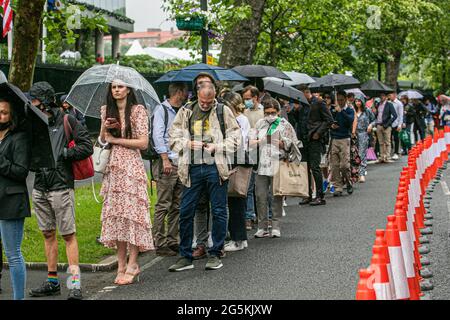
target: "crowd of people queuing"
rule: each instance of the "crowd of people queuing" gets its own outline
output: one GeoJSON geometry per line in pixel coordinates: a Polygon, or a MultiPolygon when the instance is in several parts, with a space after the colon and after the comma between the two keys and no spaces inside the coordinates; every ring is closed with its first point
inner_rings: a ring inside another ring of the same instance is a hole
{"type": "MultiPolygon", "coordinates": [[[[111,153],[104,173],[101,193],[104,199],[101,215],[102,231],[99,241],[105,246],[117,249],[118,267],[114,283],[118,285],[131,284],[139,279],[138,253],[153,250],[160,256],[180,256],[168,270],[173,272],[194,269],[193,260],[207,258],[205,270],[221,269],[226,252],[245,250],[248,246],[248,232],[254,230],[254,238],[281,238],[285,198],[271,192],[279,160],[289,161],[291,154],[299,150],[299,157],[307,166],[309,193],[299,204],[315,206],[326,205],[325,194],[329,192],[335,197],[352,194],[355,183],[366,182],[368,162],[387,163],[395,161],[408,152],[413,142],[433,133],[434,128],[450,124],[450,99],[442,94],[434,104],[432,99],[416,100],[387,91],[369,99],[362,95],[340,91],[328,93],[313,93],[306,87],[300,87],[309,104],[275,97],[261,88],[249,85],[238,93],[224,87],[220,91],[214,78],[207,73],[200,73],[193,82],[193,96],[189,97],[188,85],[181,83],[170,83],[166,99],[155,109],[150,121],[146,107],[138,104],[134,90],[118,78],[109,85],[105,105],[101,107],[101,128],[97,143],[110,147],[111,153]],[[150,219],[148,179],[141,152],[152,147],[157,155],[151,162],[151,174],[156,183],[157,201],[154,205],[154,221],[150,219]],[[242,197],[229,194],[229,179],[239,170],[248,174],[248,187],[242,197]]],[[[54,88],[46,82],[37,82],[29,92],[29,100],[49,118],[49,133],[56,146],[55,154],[59,155],[56,168],[37,168],[32,195],[32,201],[45,246],[49,274],[42,285],[29,291],[31,297],[58,295],[62,291],[57,271],[57,230],[64,238],[69,265],[69,299],[82,299],[75,220],[74,179],[71,162],[89,157],[93,152],[93,144],[81,115],[63,99],[57,104],[54,88]],[[72,137],[66,137],[64,128],[68,124],[72,129],[72,137]],[[68,148],[69,140],[75,140],[75,147],[68,148]]],[[[17,116],[8,99],[1,97],[0,102],[0,229],[2,242],[10,268],[14,299],[24,299],[26,279],[25,263],[20,249],[24,230],[24,218],[31,216],[26,180],[30,167],[30,151],[28,137],[19,129],[17,116]]]]}

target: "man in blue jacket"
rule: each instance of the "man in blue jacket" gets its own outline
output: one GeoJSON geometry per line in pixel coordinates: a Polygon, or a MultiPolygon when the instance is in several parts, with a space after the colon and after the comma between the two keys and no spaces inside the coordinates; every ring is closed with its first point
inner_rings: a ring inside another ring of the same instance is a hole
{"type": "Polygon", "coordinates": [[[347,105],[347,97],[345,91],[339,91],[337,94],[337,103],[331,111],[334,121],[331,127],[330,133],[331,137],[331,151],[330,156],[331,178],[331,182],[335,187],[335,192],[333,195],[336,197],[342,195],[344,185],[346,185],[348,194],[353,194],[353,188],[351,180],[350,163],[350,145],[351,131],[355,114],[353,108],[347,105]]]}

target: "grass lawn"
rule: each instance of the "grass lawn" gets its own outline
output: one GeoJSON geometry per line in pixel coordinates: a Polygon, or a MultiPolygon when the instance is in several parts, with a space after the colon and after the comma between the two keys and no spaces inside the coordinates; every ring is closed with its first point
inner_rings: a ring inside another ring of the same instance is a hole
{"type": "MultiPolygon", "coordinates": [[[[101,221],[100,221],[102,205],[97,203],[94,199],[92,192],[92,185],[80,187],[75,190],[77,236],[79,247],[80,263],[97,263],[107,256],[115,253],[114,250],[106,248],[102,245],[96,242],[96,237],[100,235],[101,231],[101,221]]],[[[35,214],[31,218],[26,219],[22,249],[24,256],[26,262],[46,262],[43,237],[38,228],[35,214]]],[[[64,240],[58,235],[58,262],[65,263],[67,259],[65,251],[64,240]]],[[[151,205],[156,204],[156,190],[153,186],[153,194],[151,197],[151,205]]],[[[98,195],[101,184],[96,184],[96,191],[98,195]]],[[[153,205],[151,211],[151,219],[153,222],[153,205]]]]}

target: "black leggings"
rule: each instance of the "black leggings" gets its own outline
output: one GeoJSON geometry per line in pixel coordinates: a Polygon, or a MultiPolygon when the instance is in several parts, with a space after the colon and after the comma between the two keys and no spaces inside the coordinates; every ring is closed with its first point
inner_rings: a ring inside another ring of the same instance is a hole
{"type": "Polygon", "coordinates": [[[398,127],[394,127],[396,128],[392,128],[392,137],[394,149],[394,153],[398,155],[399,153],[400,147],[400,143],[399,132],[397,131],[398,127]]]}

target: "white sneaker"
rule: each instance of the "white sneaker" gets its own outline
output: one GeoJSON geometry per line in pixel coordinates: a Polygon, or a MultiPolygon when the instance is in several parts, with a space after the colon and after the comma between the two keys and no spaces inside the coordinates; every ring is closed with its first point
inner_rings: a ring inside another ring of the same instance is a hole
{"type": "Polygon", "coordinates": [[[269,232],[267,230],[263,229],[258,229],[256,233],[254,235],[255,238],[260,238],[269,237],[269,232]]]}
{"type": "Polygon", "coordinates": [[[272,230],[271,234],[273,238],[279,238],[281,237],[281,233],[279,229],[272,229],[272,230]]]}
{"type": "Polygon", "coordinates": [[[248,247],[248,243],[247,240],[246,240],[242,241],[242,242],[244,246],[244,248],[247,248],[248,247]]]}
{"type": "Polygon", "coordinates": [[[392,157],[392,160],[398,160],[399,158],[398,154],[394,154],[392,157]]]}
{"type": "Polygon", "coordinates": [[[285,217],[286,215],[284,207],[282,207],[282,216],[285,217]]]}
{"type": "Polygon", "coordinates": [[[243,241],[230,241],[226,246],[225,244],[224,250],[227,252],[231,252],[243,250],[245,247],[243,241]]]}

